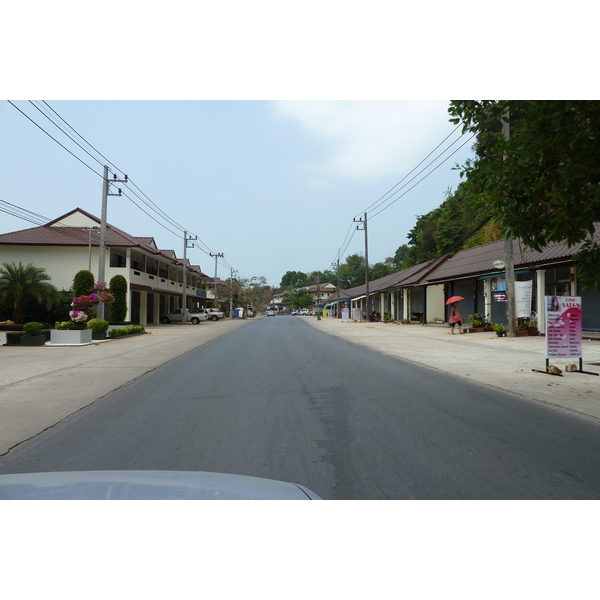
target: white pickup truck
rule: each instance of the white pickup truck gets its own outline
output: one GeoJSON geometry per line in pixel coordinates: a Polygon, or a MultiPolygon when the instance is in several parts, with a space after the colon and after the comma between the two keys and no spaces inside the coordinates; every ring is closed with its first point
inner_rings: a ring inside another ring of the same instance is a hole
{"type": "Polygon", "coordinates": [[[208,318],[214,321],[216,321],[225,317],[225,315],[222,311],[217,308],[206,308],[208,309],[204,309],[208,312],[208,318]]]}
{"type": "MultiPolygon", "coordinates": [[[[186,310],[186,321],[194,324],[198,324],[202,321],[205,321],[209,319],[209,315],[206,311],[206,309],[201,309],[197,312],[192,313],[186,310]]],[[[182,309],[180,308],[173,311],[167,315],[161,316],[160,322],[164,324],[168,324],[172,322],[176,322],[183,323],[182,309]]]]}

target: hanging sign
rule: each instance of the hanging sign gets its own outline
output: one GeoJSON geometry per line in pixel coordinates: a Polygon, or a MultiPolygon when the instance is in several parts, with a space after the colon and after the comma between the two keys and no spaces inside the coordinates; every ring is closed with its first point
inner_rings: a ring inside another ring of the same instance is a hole
{"type": "Polygon", "coordinates": [[[581,297],[571,296],[545,296],[546,324],[546,358],[561,357],[582,358],[582,322],[581,297]]]}
{"type": "Polygon", "coordinates": [[[493,263],[493,267],[499,270],[504,269],[505,265],[504,261],[500,260],[495,260],[493,263]]]}

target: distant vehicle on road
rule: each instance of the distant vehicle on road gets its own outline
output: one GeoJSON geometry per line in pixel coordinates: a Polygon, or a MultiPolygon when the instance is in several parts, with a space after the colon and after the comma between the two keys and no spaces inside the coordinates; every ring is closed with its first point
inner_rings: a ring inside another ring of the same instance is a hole
{"type": "Polygon", "coordinates": [[[273,309],[269,309],[266,311],[266,315],[267,317],[271,316],[275,316],[276,313],[275,312],[273,309]]]}
{"type": "MultiPolygon", "coordinates": [[[[205,321],[209,319],[209,315],[206,311],[206,309],[201,309],[197,312],[192,313],[186,310],[186,322],[190,322],[193,324],[198,324],[202,321],[205,321]]],[[[182,323],[183,321],[182,309],[176,309],[167,315],[163,315],[160,319],[160,323],[167,324],[174,322],[182,323]]]]}
{"type": "Polygon", "coordinates": [[[220,310],[216,308],[208,308],[204,310],[206,310],[208,314],[208,318],[209,318],[214,321],[225,318],[225,314],[220,310]]]}

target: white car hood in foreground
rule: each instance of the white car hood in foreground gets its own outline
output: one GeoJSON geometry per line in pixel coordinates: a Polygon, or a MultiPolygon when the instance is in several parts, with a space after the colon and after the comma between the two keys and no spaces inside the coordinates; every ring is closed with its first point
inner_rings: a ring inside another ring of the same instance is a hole
{"type": "Polygon", "coordinates": [[[52,499],[63,500],[164,500],[168,499],[211,500],[254,499],[297,500],[320,499],[316,494],[297,484],[247,476],[205,472],[165,471],[75,471],[67,472],[29,473],[0,475],[0,499],[24,500],[29,499],[48,500],[52,499]]]}

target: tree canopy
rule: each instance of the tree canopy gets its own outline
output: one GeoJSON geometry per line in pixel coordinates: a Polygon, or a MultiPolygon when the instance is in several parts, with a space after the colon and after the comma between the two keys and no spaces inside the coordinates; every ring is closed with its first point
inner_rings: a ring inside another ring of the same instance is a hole
{"type": "Polygon", "coordinates": [[[583,251],[577,255],[583,289],[600,289],[600,247],[592,238],[595,226],[600,220],[600,101],[452,101],[449,110],[452,123],[463,122],[463,131],[478,134],[478,156],[462,167],[469,193],[477,196],[487,214],[501,226],[503,232],[522,239],[527,246],[540,251],[550,242],[566,242],[570,247],[584,240],[583,251]],[[510,128],[509,140],[502,135],[502,123],[507,120],[510,128]]]}
{"type": "Polygon", "coordinates": [[[46,272],[44,268],[36,267],[32,262],[24,266],[20,261],[18,265],[13,263],[2,263],[0,270],[0,295],[3,303],[13,307],[13,321],[21,324],[23,317],[23,310],[24,302],[28,297],[48,306],[52,306],[60,302],[60,295],[58,291],[50,282],[51,278],[46,272]]]}

